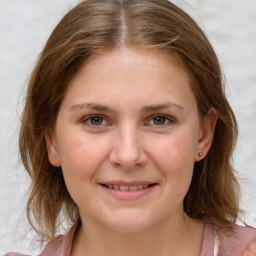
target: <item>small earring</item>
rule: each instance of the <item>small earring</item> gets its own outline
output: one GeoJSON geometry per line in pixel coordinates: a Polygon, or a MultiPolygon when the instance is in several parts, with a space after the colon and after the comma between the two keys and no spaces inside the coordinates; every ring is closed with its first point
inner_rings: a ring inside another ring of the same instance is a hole
{"type": "Polygon", "coordinates": [[[200,157],[202,157],[203,153],[201,152],[199,152],[198,155],[200,157]]]}

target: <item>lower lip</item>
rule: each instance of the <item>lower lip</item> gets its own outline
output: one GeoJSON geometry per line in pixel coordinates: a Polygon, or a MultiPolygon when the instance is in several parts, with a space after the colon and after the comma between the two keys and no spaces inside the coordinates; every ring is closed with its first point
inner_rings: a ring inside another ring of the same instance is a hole
{"type": "Polygon", "coordinates": [[[102,185],[101,186],[105,192],[114,197],[118,199],[127,200],[134,200],[143,197],[151,192],[155,189],[157,185],[155,185],[142,189],[133,191],[129,190],[124,190],[111,189],[106,187],[102,185]]]}

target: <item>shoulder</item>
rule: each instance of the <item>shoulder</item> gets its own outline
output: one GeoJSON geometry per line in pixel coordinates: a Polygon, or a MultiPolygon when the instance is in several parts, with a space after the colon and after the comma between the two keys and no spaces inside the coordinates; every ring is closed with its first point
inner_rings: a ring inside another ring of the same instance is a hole
{"type": "Polygon", "coordinates": [[[65,236],[61,235],[56,238],[48,243],[45,247],[43,251],[41,252],[40,256],[46,256],[50,255],[54,256],[56,255],[60,255],[62,256],[62,254],[60,254],[60,251],[63,246],[63,245],[65,242],[65,236]]]}
{"type": "Polygon", "coordinates": [[[27,255],[18,253],[10,252],[4,255],[5,256],[29,256],[27,255]]]}
{"type": "Polygon", "coordinates": [[[220,241],[220,249],[221,255],[234,255],[232,256],[241,255],[247,256],[256,255],[256,229],[252,227],[248,226],[243,226],[235,225],[234,223],[230,229],[226,230],[222,229],[218,229],[218,234],[220,241]]]}
{"type": "MultiPolygon", "coordinates": [[[[70,254],[71,248],[72,243],[75,236],[79,229],[80,225],[80,221],[77,221],[70,229],[66,234],[67,235],[60,235],[56,237],[56,238],[49,242],[47,244],[39,256],[65,256],[70,254]]],[[[30,256],[23,254],[10,252],[4,255],[5,256],[30,256]]]]}
{"type": "MultiPolygon", "coordinates": [[[[69,234],[68,232],[65,236],[61,235],[56,238],[48,243],[40,254],[39,256],[50,256],[48,255],[55,256],[65,256],[68,251],[69,247],[69,234]]],[[[30,256],[28,255],[27,255],[19,253],[10,252],[4,255],[5,256],[30,256]]]]}

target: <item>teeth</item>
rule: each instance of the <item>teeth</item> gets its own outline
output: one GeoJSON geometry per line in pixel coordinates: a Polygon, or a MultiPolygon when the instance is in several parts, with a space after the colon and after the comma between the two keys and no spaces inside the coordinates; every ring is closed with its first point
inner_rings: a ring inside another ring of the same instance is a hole
{"type": "Polygon", "coordinates": [[[129,186],[129,190],[136,191],[134,190],[138,190],[138,186],[129,186]]]}
{"type": "Polygon", "coordinates": [[[117,185],[106,185],[108,188],[117,190],[126,191],[134,191],[143,189],[149,187],[149,185],[140,185],[136,186],[136,185],[131,186],[117,185]]]}

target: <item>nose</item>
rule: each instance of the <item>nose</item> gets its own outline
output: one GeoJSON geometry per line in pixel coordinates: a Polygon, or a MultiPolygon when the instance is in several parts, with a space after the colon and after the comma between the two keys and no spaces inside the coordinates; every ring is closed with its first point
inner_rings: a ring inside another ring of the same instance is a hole
{"type": "Polygon", "coordinates": [[[126,127],[118,130],[115,135],[110,154],[109,158],[111,163],[115,166],[127,170],[132,170],[132,169],[144,166],[148,160],[146,152],[143,146],[143,140],[144,140],[143,136],[139,130],[135,128],[130,127],[126,127]]]}

